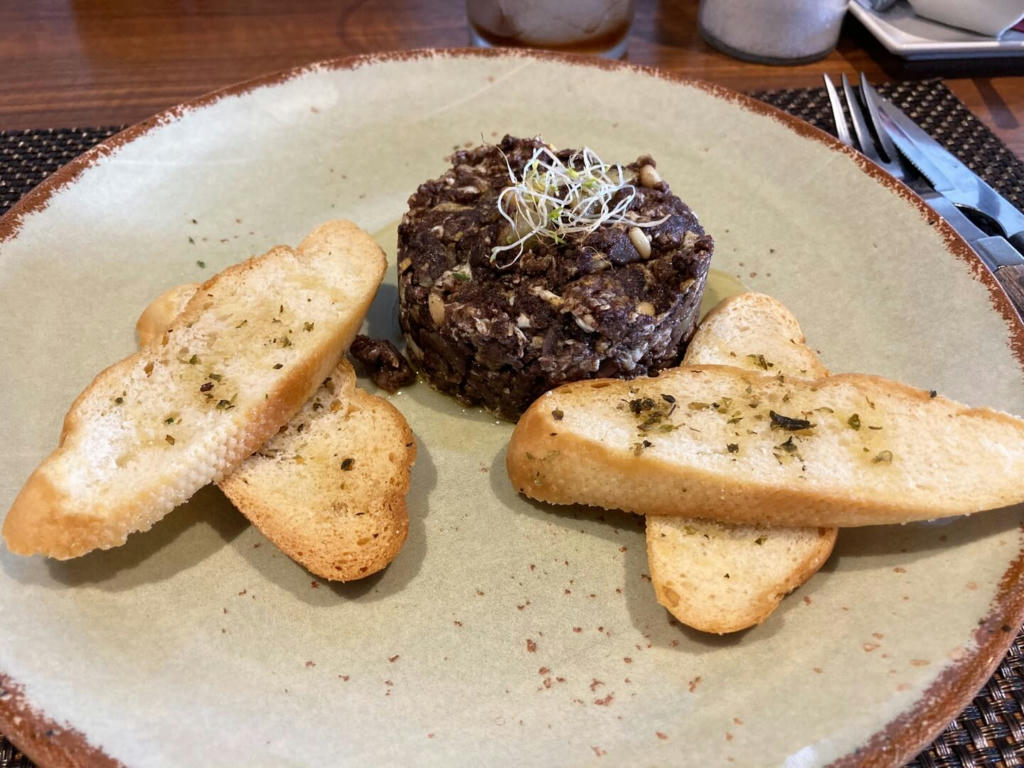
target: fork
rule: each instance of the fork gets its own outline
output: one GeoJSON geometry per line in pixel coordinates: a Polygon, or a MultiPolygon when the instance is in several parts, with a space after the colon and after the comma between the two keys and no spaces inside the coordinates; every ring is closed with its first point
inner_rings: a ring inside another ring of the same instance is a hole
{"type": "MultiPolygon", "coordinates": [[[[838,136],[841,142],[860,152],[872,162],[909,187],[966,240],[996,277],[1019,315],[1024,321],[1024,267],[1000,265],[1000,248],[1012,251],[1015,258],[1019,256],[1010,244],[1001,237],[988,236],[952,202],[932,188],[931,184],[904,160],[879,119],[880,97],[862,72],[860,78],[860,95],[867,108],[867,120],[856,93],[845,74],[841,78],[842,88],[851,117],[856,143],[851,135],[838,92],[831,78],[826,73],[823,77],[838,136]]],[[[965,206],[966,210],[983,218],[982,212],[965,206]]]]}
{"type": "Polygon", "coordinates": [[[848,126],[839,94],[828,73],[823,76],[839,140],[848,146],[859,151],[874,163],[922,196],[931,190],[927,182],[917,174],[911,172],[901,159],[898,151],[881,123],[878,113],[879,96],[864,75],[860,73],[860,94],[866,106],[870,127],[865,119],[865,114],[855,91],[844,72],[841,77],[842,90],[849,110],[856,141],[852,137],[848,126]],[[877,145],[871,131],[878,137],[877,145]]]}
{"type": "Polygon", "coordinates": [[[970,232],[972,228],[983,234],[977,222],[988,218],[983,212],[969,205],[956,205],[934,190],[929,181],[904,159],[890,137],[879,116],[881,98],[862,72],[859,77],[859,97],[856,88],[851,85],[845,73],[841,75],[842,89],[851,118],[854,136],[850,133],[838,91],[828,73],[823,76],[838,136],[841,142],[858,151],[889,174],[909,187],[933,209],[959,231],[963,225],[970,232]],[[866,112],[861,106],[861,99],[866,107],[866,112]]]}
{"type": "MultiPolygon", "coordinates": [[[[856,140],[851,135],[837,89],[827,73],[823,77],[839,140],[862,154],[875,164],[910,188],[951,225],[961,233],[976,231],[979,236],[985,234],[959,208],[932,188],[930,183],[902,158],[879,118],[879,103],[880,97],[863,73],[860,74],[860,95],[867,108],[866,116],[856,92],[844,72],[841,77],[842,89],[850,115],[856,140]]],[[[971,208],[965,209],[982,217],[981,212],[971,208]]]]}

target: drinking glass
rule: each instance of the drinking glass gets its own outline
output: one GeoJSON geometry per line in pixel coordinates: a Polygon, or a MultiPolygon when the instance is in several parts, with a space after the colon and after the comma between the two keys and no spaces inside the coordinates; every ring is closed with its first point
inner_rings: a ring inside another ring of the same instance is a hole
{"type": "Polygon", "coordinates": [[[621,58],[626,51],[634,13],[634,0],[467,0],[466,6],[471,42],[480,47],[514,46],[593,54],[609,58],[621,58]]]}

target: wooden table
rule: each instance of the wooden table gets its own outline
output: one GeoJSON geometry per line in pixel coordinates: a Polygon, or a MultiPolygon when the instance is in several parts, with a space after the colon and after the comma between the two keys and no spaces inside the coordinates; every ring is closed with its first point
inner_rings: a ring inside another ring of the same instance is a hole
{"type": "MultiPolygon", "coordinates": [[[[35,0],[0,3],[0,129],[114,125],[134,122],[181,101],[240,80],[318,60],[379,51],[423,47],[462,47],[469,41],[463,4],[458,0],[175,0],[35,0]]],[[[910,66],[887,54],[855,20],[848,19],[837,50],[822,61],[792,68],[747,64],[713,51],[696,32],[697,0],[637,0],[637,14],[627,57],[629,62],[658,67],[740,90],[821,85],[821,74],[865,71],[873,81],[941,76],[950,87],[1019,157],[1024,156],[1024,76],[1012,76],[1013,69],[1024,74],[1020,61],[910,66]]]]}

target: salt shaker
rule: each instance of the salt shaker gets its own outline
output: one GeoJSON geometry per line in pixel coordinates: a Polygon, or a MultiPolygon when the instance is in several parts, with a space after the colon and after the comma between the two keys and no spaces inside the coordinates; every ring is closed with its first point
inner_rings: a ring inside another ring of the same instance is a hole
{"type": "Polygon", "coordinates": [[[835,48],[848,0],[701,0],[698,21],[699,31],[704,40],[714,47],[738,59],[771,64],[801,64],[822,58],[835,48]]]}

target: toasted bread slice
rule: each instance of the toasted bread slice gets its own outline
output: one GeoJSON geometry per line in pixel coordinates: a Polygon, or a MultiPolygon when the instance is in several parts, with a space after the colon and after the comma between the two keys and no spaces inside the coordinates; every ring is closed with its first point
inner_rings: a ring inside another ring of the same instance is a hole
{"type": "MultiPolygon", "coordinates": [[[[405,500],[416,450],[413,436],[404,417],[389,401],[358,389],[352,365],[344,359],[324,384],[283,429],[218,484],[236,507],[266,536],[286,554],[322,579],[344,581],[362,578],[383,569],[399,553],[408,532],[408,518],[405,500]]],[[[195,283],[169,289],[146,308],[136,323],[140,344],[145,345],[160,337],[196,291],[195,283]]]]}
{"type": "Polygon", "coordinates": [[[830,556],[836,537],[836,528],[785,528],[729,524],[695,519],[647,516],[648,563],[657,601],[682,623],[705,632],[723,634],[739,631],[761,623],[778,607],[784,597],[814,575],[830,556]]]}
{"type": "Polygon", "coordinates": [[[203,284],[162,338],[102,372],[72,405],[64,424],[59,446],[31,475],[4,520],[3,533],[10,551],[26,555],[37,553],[63,559],[122,544],[130,533],[147,529],[200,488],[230,472],[281,428],[305,403],[338,362],[345,347],[351,342],[384,274],[386,257],[370,236],[350,222],[333,221],[315,230],[295,249],[282,246],[230,268],[203,284]]]}
{"type": "Polygon", "coordinates": [[[815,379],[825,377],[830,373],[813,350],[807,346],[805,337],[795,317],[782,303],[770,296],[754,292],[746,292],[723,299],[703,319],[692,337],[683,360],[683,365],[728,365],[744,369],[807,379],[815,379]]]}
{"type": "Polygon", "coordinates": [[[724,522],[788,526],[855,526],[904,522],[967,514],[1024,502],[1024,420],[990,409],[971,408],[928,392],[875,376],[844,374],[806,381],[726,366],[686,366],[666,371],[656,378],[631,380],[594,380],[563,385],[536,400],[516,425],[506,459],[512,483],[527,496],[553,503],[582,503],[646,514],[702,516],[724,522]]]}
{"type": "MultiPolygon", "coordinates": [[[[674,516],[648,515],[646,519],[647,552],[651,578],[657,599],[678,621],[705,632],[722,633],[735,632],[763,622],[775,609],[783,597],[812,576],[830,556],[837,536],[837,528],[807,527],[784,528],[725,524],[707,520],[674,516]]],[[[722,300],[704,319],[688,345],[684,364],[725,364],[810,378],[825,376],[829,372],[806,343],[795,317],[776,299],[759,293],[744,293],[722,300]]]]}
{"type": "Polygon", "coordinates": [[[408,516],[405,501],[416,451],[413,435],[403,415],[388,401],[357,388],[354,369],[348,361],[342,361],[330,378],[294,418],[235,471],[220,481],[219,486],[236,507],[270,540],[287,555],[323,579],[345,581],[362,578],[385,568],[399,552],[408,533],[408,516]]]}

